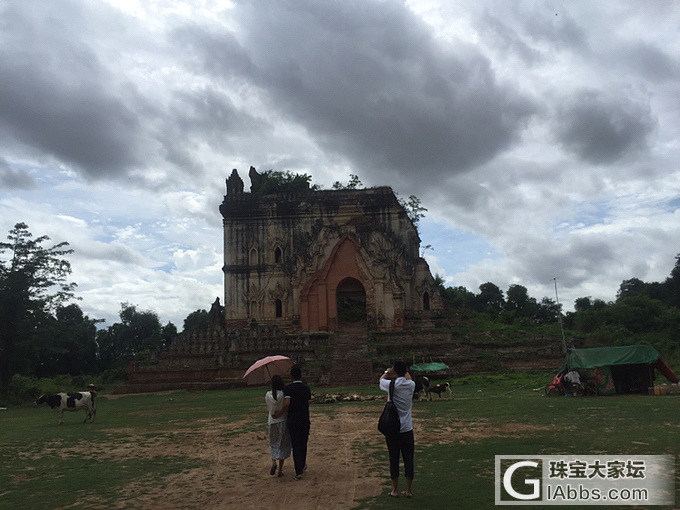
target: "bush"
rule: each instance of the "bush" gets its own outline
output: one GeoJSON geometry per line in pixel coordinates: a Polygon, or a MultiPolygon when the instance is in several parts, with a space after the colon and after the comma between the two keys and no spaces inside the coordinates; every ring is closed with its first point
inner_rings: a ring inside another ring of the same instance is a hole
{"type": "Polygon", "coordinates": [[[73,377],[69,375],[60,375],[50,378],[39,378],[15,374],[12,379],[9,390],[8,403],[12,405],[20,405],[34,402],[40,396],[54,394],[61,392],[73,392],[86,390],[86,377],[80,376],[73,377]]]}
{"type": "Polygon", "coordinates": [[[19,375],[14,375],[10,384],[9,393],[9,400],[11,404],[16,405],[26,402],[33,402],[43,393],[38,378],[19,375]]]}
{"type": "Polygon", "coordinates": [[[114,368],[104,371],[98,378],[99,384],[96,386],[107,384],[112,384],[118,382],[123,382],[127,381],[128,375],[126,367],[117,367],[119,368],[114,368]]]}

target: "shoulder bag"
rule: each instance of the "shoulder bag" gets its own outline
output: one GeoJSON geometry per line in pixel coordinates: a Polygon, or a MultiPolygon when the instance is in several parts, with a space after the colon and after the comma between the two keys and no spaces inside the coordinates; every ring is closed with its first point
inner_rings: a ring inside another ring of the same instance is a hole
{"type": "Polygon", "coordinates": [[[391,380],[389,388],[389,399],[378,421],[378,430],[387,437],[390,437],[398,435],[400,431],[400,420],[397,408],[393,401],[393,396],[395,381],[391,380]]]}

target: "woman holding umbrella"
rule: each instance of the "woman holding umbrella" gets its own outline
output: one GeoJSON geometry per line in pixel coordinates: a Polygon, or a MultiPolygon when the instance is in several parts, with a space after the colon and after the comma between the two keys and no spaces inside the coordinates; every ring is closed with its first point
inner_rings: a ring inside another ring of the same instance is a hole
{"type": "Polygon", "coordinates": [[[283,476],[283,467],[285,459],[291,456],[291,442],[287,424],[287,412],[274,419],[272,415],[281,411],[284,406],[285,399],[283,391],[285,386],[280,375],[274,375],[271,380],[272,384],[272,390],[266,393],[265,399],[268,409],[269,440],[272,463],[270,471],[270,475],[275,475],[277,468],[277,460],[278,462],[278,477],[283,476]]]}

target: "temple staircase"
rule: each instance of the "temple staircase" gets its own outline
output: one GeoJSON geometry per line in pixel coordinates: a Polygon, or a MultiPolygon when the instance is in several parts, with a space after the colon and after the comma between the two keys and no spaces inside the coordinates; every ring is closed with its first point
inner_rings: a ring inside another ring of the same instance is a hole
{"type": "Polygon", "coordinates": [[[365,331],[345,331],[335,333],[332,340],[333,346],[330,375],[330,386],[352,386],[360,384],[369,384],[378,380],[373,373],[373,363],[368,351],[366,335],[365,331]]]}

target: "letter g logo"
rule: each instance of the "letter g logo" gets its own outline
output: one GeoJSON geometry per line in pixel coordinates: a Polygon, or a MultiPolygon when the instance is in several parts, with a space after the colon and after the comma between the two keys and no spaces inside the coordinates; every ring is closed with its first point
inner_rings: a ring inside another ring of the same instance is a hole
{"type": "Polygon", "coordinates": [[[516,470],[522,467],[529,467],[536,468],[539,464],[535,461],[526,461],[516,462],[508,468],[503,476],[503,486],[508,494],[514,498],[521,500],[525,500],[538,499],[540,496],[540,480],[536,479],[529,479],[524,481],[524,485],[533,486],[533,492],[529,494],[521,494],[514,489],[512,485],[512,476],[516,470]]]}

